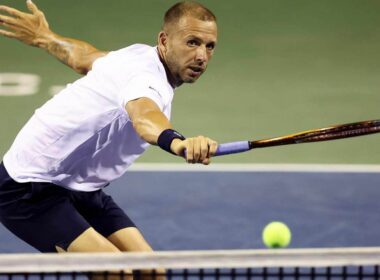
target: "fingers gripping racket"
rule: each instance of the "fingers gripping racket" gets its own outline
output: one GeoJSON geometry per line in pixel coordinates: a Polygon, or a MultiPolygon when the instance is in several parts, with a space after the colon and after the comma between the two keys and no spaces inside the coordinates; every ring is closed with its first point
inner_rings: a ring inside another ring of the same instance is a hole
{"type": "Polygon", "coordinates": [[[332,126],[324,128],[314,129],[278,137],[260,140],[246,141],[242,141],[219,144],[215,156],[219,156],[224,155],[244,152],[252,149],[277,146],[284,145],[305,143],[314,142],[327,141],[339,139],[366,135],[380,132],[380,120],[371,120],[369,121],[365,121],[353,123],[332,126]]]}

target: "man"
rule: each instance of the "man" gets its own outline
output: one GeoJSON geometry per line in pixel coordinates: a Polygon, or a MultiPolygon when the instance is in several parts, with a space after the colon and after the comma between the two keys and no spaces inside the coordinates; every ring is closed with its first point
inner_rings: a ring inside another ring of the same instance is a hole
{"type": "Polygon", "coordinates": [[[42,252],[90,252],[151,251],[152,249],[129,218],[102,189],[110,182],[125,173],[128,166],[143,153],[149,144],[157,145],[166,151],[186,158],[187,162],[208,164],[217,147],[217,142],[202,136],[187,138],[173,130],[169,120],[174,89],[184,83],[193,83],[204,73],[213,54],[217,39],[216,17],[206,8],[196,2],[182,2],[175,5],[166,12],[162,31],[158,35],[158,47],[137,44],[114,52],[103,52],[84,42],[60,36],[52,32],[43,14],[34,3],[28,0],[27,5],[32,14],[24,13],[10,7],[0,6],[0,24],[7,29],[0,29],[1,35],[44,49],[78,72],[87,75],[71,84],[41,107],[35,113],[19,133],[10,149],[5,155],[0,170],[0,221],[13,233],[42,252]]]}

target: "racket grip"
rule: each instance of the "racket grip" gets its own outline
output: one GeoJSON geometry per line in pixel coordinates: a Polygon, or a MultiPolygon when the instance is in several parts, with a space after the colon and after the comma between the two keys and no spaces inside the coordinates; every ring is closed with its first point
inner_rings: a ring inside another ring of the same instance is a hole
{"type": "Polygon", "coordinates": [[[219,144],[215,154],[214,156],[219,156],[231,154],[244,152],[250,150],[249,143],[248,141],[239,141],[235,142],[231,142],[227,143],[219,144]]]}
{"type": "MultiPolygon", "coordinates": [[[[231,142],[227,143],[219,144],[215,154],[214,156],[219,156],[231,154],[239,153],[247,151],[251,149],[249,146],[249,142],[247,141],[239,141],[235,142],[231,142]]],[[[186,151],[185,149],[182,156],[185,158],[186,158],[186,151]]]]}

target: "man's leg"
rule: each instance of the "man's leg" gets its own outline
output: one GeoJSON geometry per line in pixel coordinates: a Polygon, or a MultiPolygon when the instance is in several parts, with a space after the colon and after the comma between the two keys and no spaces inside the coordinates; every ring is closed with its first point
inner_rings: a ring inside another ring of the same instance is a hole
{"type": "Polygon", "coordinates": [[[120,252],[120,250],[103,236],[96,232],[93,228],[86,229],[84,232],[71,242],[66,250],[58,246],[56,246],[58,252],[120,252]]]}
{"type": "MultiPolygon", "coordinates": [[[[68,252],[107,252],[120,253],[120,250],[108,240],[96,231],[91,227],[85,231],[79,236],[68,246],[67,251],[68,252]]],[[[123,279],[120,278],[119,271],[114,272],[115,275],[112,275],[112,271],[108,274],[106,279],[103,273],[100,273],[100,276],[95,274],[91,276],[91,280],[134,280],[133,279],[131,270],[123,270],[126,275],[123,279]]],[[[56,247],[58,252],[66,252],[63,248],[56,247]]]]}
{"type": "Polygon", "coordinates": [[[101,190],[89,193],[81,192],[72,192],[71,200],[74,206],[90,225],[108,241],[121,251],[148,252],[152,251],[152,249],[130,218],[126,214],[114,201],[111,197],[101,190]]]}
{"type": "Polygon", "coordinates": [[[140,232],[136,227],[130,227],[124,228],[119,230],[107,237],[107,239],[121,251],[132,252],[149,252],[153,251],[151,247],[144,238],[140,232]]]}
{"type": "MultiPolygon", "coordinates": [[[[128,252],[152,252],[153,250],[136,227],[130,227],[128,228],[124,228],[117,231],[110,235],[107,239],[113,244],[121,251],[128,252]]],[[[151,270],[141,270],[142,277],[139,277],[145,280],[165,280],[165,269],[157,269],[153,271],[151,270]],[[156,276],[153,275],[156,274],[156,276]]]]}
{"type": "MultiPolygon", "coordinates": [[[[102,235],[120,251],[129,252],[151,252],[152,248],[151,247],[131,220],[125,213],[113,200],[109,195],[106,195],[102,190],[90,193],[73,193],[75,196],[72,200],[79,213],[91,224],[96,231],[102,235]]],[[[155,271],[160,274],[164,274],[164,270],[155,271]]],[[[152,279],[152,277],[143,277],[146,279],[152,279]]],[[[150,273],[150,271],[145,271],[146,273],[150,273]]]]}

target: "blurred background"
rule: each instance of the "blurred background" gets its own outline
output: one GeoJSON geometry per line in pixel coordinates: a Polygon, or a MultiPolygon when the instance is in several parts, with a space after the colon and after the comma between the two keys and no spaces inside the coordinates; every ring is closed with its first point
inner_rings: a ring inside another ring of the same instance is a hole
{"type": "MultiPolygon", "coordinates": [[[[264,138],[335,124],[379,118],[380,84],[380,2],[375,0],[287,0],[238,0],[232,1],[210,0],[199,0],[217,15],[219,27],[219,40],[215,55],[205,75],[195,84],[182,86],[176,91],[172,117],[175,128],[186,135],[206,135],[220,142],[264,138]]],[[[164,12],[177,1],[157,0],[131,1],[112,0],[106,1],[89,0],[73,1],[35,0],[36,4],[44,11],[53,31],[65,36],[81,39],[89,42],[103,50],[116,50],[137,42],[155,45],[164,12]]],[[[0,154],[4,155],[19,130],[36,108],[42,105],[59,87],[78,79],[78,75],[43,51],[6,38],[0,38],[0,74],[2,87],[15,86],[14,82],[4,79],[5,73],[34,74],[33,95],[15,96],[15,92],[3,92],[0,96],[0,154]]],[[[260,150],[250,153],[218,158],[214,162],[253,163],[379,163],[380,153],[375,152],[380,140],[379,135],[325,143],[299,145],[260,150]]],[[[138,161],[143,162],[183,162],[156,148],[152,148],[138,161]]],[[[2,0],[1,4],[7,5],[26,11],[25,0],[2,0]]]]}

